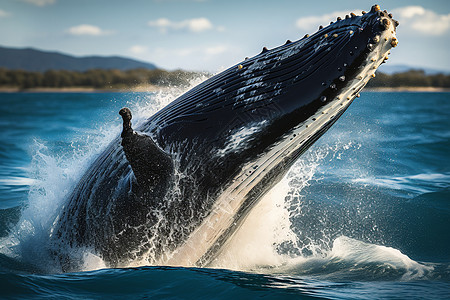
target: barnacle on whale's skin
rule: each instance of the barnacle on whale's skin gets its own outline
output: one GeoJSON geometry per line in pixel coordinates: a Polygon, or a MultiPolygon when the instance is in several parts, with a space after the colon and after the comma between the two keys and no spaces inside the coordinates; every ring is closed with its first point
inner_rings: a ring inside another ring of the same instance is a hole
{"type": "MultiPolygon", "coordinates": [[[[52,230],[54,242],[84,249],[91,249],[102,257],[108,267],[122,266],[133,260],[146,260],[149,264],[195,266],[206,266],[212,262],[243,222],[250,211],[266,192],[277,184],[297,159],[336,122],[375,74],[375,70],[388,59],[389,50],[398,44],[395,32],[398,22],[388,13],[375,4],[368,13],[364,12],[360,16],[350,13],[327,26],[320,26],[318,31],[297,41],[288,40],[284,45],[271,49],[264,47],[258,55],[248,58],[205,81],[179,97],[142,123],[135,131],[131,126],[131,110],[122,109],[123,131],[92,164],[69,197],[52,230]]],[[[79,263],[71,251],[57,254],[65,270],[74,270],[73,265],[79,263]]]]}

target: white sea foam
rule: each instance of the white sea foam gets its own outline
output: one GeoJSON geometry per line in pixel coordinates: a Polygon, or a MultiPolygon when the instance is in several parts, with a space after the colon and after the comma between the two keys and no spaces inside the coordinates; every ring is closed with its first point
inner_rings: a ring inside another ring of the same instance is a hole
{"type": "Polygon", "coordinates": [[[369,265],[376,265],[376,267],[387,270],[392,269],[399,269],[404,270],[404,274],[400,278],[404,280],[409,280],[421,278],[429,272],[433,270],[433,267],[420,264],[399,251],[400,250],[389,247],[367,243],[343,236],[334,239],[332,250],[329,255],[329,259],[332,260],[344,261],[346,264],[351,265],[353,269],[363,269],[369,265]]]}
{"type": "Polygon", "coordinates": [[[285,264],[271,272],[280,273],[296,274],[303,276],[321,276],[324,278],[332,278],[341,280],[350,279],[354,279],[358,280],[387,278],[406,281],[411,280],[424,279],[433,272],[434,268],[433,266],[421,264],[411,259],[397,249],[390,247],[368,243],[344,236],[333,239],[332,248],[322,255],[318,255],[307,257],[298,256],[286,260],[285,264]]]}

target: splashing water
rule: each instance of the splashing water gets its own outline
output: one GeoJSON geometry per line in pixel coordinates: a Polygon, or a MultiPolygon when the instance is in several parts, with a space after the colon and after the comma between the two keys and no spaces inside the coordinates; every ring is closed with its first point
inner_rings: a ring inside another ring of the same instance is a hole
{"type": "Polygon", "coordinates": [[[293,192],[298,195],[301,190],[308,185],[314,175],[316,170],[324,156],[323,150],[316,152],[306,152],[306,157],[298,160],[291,169],[287,176],[266,194],[252,210],[242,226],[235,234],[213,265],[216,267],[229,268],[239,270],[252,270],[272,268],[281,266],[287,263],[290,257],[288,254],[279,251],[280,246],[284,244],[288,244],[294,247],[298,246],[298,238],[292,230],[292,225],[289,215],[301,213],[301,201],[296,201],[289,195],[293,192]],[[291,191],[293,186],[297,188],[295,191],[291,191]]]}
{"type": "MultiPolygon", "coordinates": [[[[238,230],[223,248],[211,267],[258,272],[290,273],[315,275],[319,274],[340,277],[344,269],[347,276],[359,276],[360,272],[370,269],[373,274],[386,272],[397,278],[406,279],[422,277],[432,271],[432,267],[421,265],[393,248],[377,245],[349,237],[343,234],[338,235],[330,233],[328,221],[319,222],[314,228],[307,228],[296,220],[306,218],[309,213],[308,204],[308,194],[304,191],[314,182],[319,182],[323,179],[318,171],[325,160],[340,160],[344,153],[351,150],[358,150],[361,145],[351,140],[348,142],[338,142],[311,148],[293,166],[287,176],[259,201],[238,230]],[[319,234],[310,234],[313,230],[319,234]]],[[[49,238],[54,223],[69,194],[96,156],[120,133],[121,125],[117,119],[103,125],[93,135],[78,137],[89,141],[85,146],[80,146],[76,139],[69,147],[68,154],[55,154],[41,141],[35,141],[30,172],[30,189],[27,206],[23,209],[21,218],[8,237],[0,241],[0,253],[28,262],[43,272],[61,272],[59,265],[53,258],[49,238]]],[[[184,90],[172,89],[153,94],[136,95],[128,104],[134,112],[133,124],[137,127],[150,116],[176,98],[184,90]]],[[[83,262],[81,271],[104,268],[105,264],[100,257],[88,249],[78,249],[83,262]]],[[[127,266],[149,265],[149,260],[138,259],[127,266]]],[[[193,87],[206,78],[200,78],[191,83],[193,87]]],[[[319,218],[330,217],[325,214],[319,218]]]]}
{"type": "Polygon", "coordinates": [[[342,235],[335,237],[327,231],[328,224],[324,223],[322,228],[314,228],[323,233],[317,238],[297,233],[303,229],[294,227],[299,225],[292,223],[294,218],[306,217],[302,209],[306,204],[304,190],[314,181],[323,180],[314,177],[323,161],[330,158],[335,159],[350,148],[359,149],[361,145],[350,142],[346,143],[339,143],[314,148],[297,161],[285,178],[279,183],[267,194],[261,200],[253,209],[242,226],[229,241],[213,264],[213,267],[268,273],[307,275],[319,275],[333,279],[350,279],[357,280],[362,276],[368,279],[367,274],[374,279],[381,277],[405,280],[424,278],[434,270],[433,266],[424,265],[416,262],[396,249],[389,247],[368,243],[342,235]]]}
{"type": "MultiPolygon", "coordinates": [[[[28,169],[29,177],[27,181],[29,188],[28,201],[22,211],[19,222],[12,228],[8,237],[0,239],[0,253],[27,262],[43,272],[62,272],[59,263],[53,257],[50,242],[53,227],[71,192],[87,169],[95,159],[121,131],[122,127],[118,119],[100,125],[95,131],[87,130],[89,134],[76,137],[63,153],[55,153],[54,149],[49,148],[44,141],[35,140],[31,150],[33,154],[31,163],[28,169]]],[[[153,94],[135,94],[133,100],[126,102],[134,112],[133,124],[136,128],[149,117],[171,102],[180,94],[192,88],[208,78],[204,74],[191,80],[190,85],[185,87],[172,87],[153,94]]],[[[83,261],[81,271],[95,270],[105,267],[105,263],[91,249],[70,249],[78,253],[74,255],[83,261]]],[[[145,259],[130,263],[130,266],[136,266],[148,263],[145,259]]]]}

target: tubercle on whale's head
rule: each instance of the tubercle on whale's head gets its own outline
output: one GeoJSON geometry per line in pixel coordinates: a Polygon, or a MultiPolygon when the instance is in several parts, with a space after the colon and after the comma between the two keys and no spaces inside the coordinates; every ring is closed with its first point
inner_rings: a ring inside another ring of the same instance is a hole
{"type": "Polygon", "coordinates": [[[344,98],[347,100],[352,100],[360,95],[358,94],[371,78],[376,77],[375,72],[378,67],[387,60],[390,53],[390,49],[398,45],[398,40],[396,36],[396,28],[399,24],[388,11],[382,11],[379,5],[373,5],[369,12],[362,11],[358,17],[355,13],[351,13],[343,18],[339,17],[327,27],[321,28],[309,38],[313,39],[320,35],[323,40],[327,40],[331,48],[339,58],[344,58],[341,64],[338,68],[338,73],[331,72],[331,77],[326,78],[321,85],[326,87],[317,98],[325,104],[335,99],[340,100],[344,98]],[[343,39],[339,41],[339,35],[346,35],[343,39]]]}
{"type": "MultiPolygon", "coordinates": [[[[295,42],[287,41],[283,46],[268,50],[265,46],[260,54],[249,60],[244,61],[236,67],[238,72],[250,75],[253,71],[251,63],[257,66],[262,60],[270,61],[271,57],[278,57],[279,61],[272,68],[274,74],[282,74],[279,78],[284,89],[281,93],[285,93],[286,97],[278,98],[277,103],[285,113],[289,113],[314,102],[318,106],[323,106],[334,100],[339,100],[344,97],[349,100],[354,99],[371,78],[375,77],[375,71],[381,64],[387,60],[390,53],[390,49],[397,46],[396,28],[399,24],[390,13],[381,10],[380,5],[374,5],[369,12],[361,12],[360,16],[352,12],[342,18],[338,17],[326,27],[320,25],[317,33],[307,34],[301,39],[295,42]],[[297,70],[293,70],[292,65],[295,56],[297,56],[298,64],[297,70]],[[288,72],[299,74],[290,81],[283,78],[289,78],[288,72]],[[282,60],[287,56],[286,63],[282,60]],[[293,71],[283,71],[288,69],[293,71]]],[[[275,76],[270,77],[275,81],[275,76]]]]}
{"type": "Polygon", "coordinates": [[[360,16],[356,16],[353,12],[342,19],[338,17],[337,21],[320,30],[314,35],[321,34],[328,39],[337,38],[342,31],[347,31],[348,39],[342,46],[336,45],[336,48],[340,50],[340,55],[347,56],[346,61],[337,69],[341,70],[342,75],[336,74],[334,78],[328,78],[328,82],[324,82],[328,88],[324,90],[318,98],[324,100],[324,98],[329,99],[338,99],[344,97],[348,100],[352,100],[359,95],[360,90],[364,87],[371,78],[375,77],[375,72],[379,66],[387,60],[390,53],[390,49],[398,45],[398,40],[396,36],[396,29],[399,24],[388,11],[381,11],[380,5],[373,5],[370,11],[367,13],[363,11],[360,16]],[[352,90],[344,95],[339,95],[348,89],[352,90]]]}
{"type": "Polygon", "coordinates": [[[355,97],[359,97],[359,93],[371,78],[376,77],[375,72],[378,67],[387,60],[390,53],[390,49],[398,45],[398,40],[396,36],[396,29],[399,24],[387,10],[382,11],[379,5],[373,5],[369,12],[362,11],[360,16],[356,16],[353,12],[343,18],[337,16],[337,20],[324,28],[321,26],[318,31],[309,38],[312,39],[319,37],[328,42],[332,50],[336,52],[338,56],[343,57],[343,63],[337,67],[339,72],[324,80],[322,84],[325,88],[317,99],[325,103],[335,99],[340,100],[344,98],[352,101],[355,97]],[[346,35],[343,39],[339,41],[339,35],[346,35]]]}

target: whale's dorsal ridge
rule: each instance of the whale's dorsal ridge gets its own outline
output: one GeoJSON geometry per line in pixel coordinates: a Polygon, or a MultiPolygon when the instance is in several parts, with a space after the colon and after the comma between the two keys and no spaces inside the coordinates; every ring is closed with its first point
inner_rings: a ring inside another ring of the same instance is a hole
{"type": "Polygon", "coordinates": [[[119,113],[122,117],[123,121],[122,140],[121,144],[125,153],[126,158],[130,165],[136,178],[140,191],[144,193],[152,192],[156,190],[167,190],[160,187],[168,184],[173,172],[173,162],[171,156],[161,149],[153,140],[150,136],[136,132],[132,128],[131,120],[132,116],[131,110],[125,107],[120,110],[119,113]]]}

